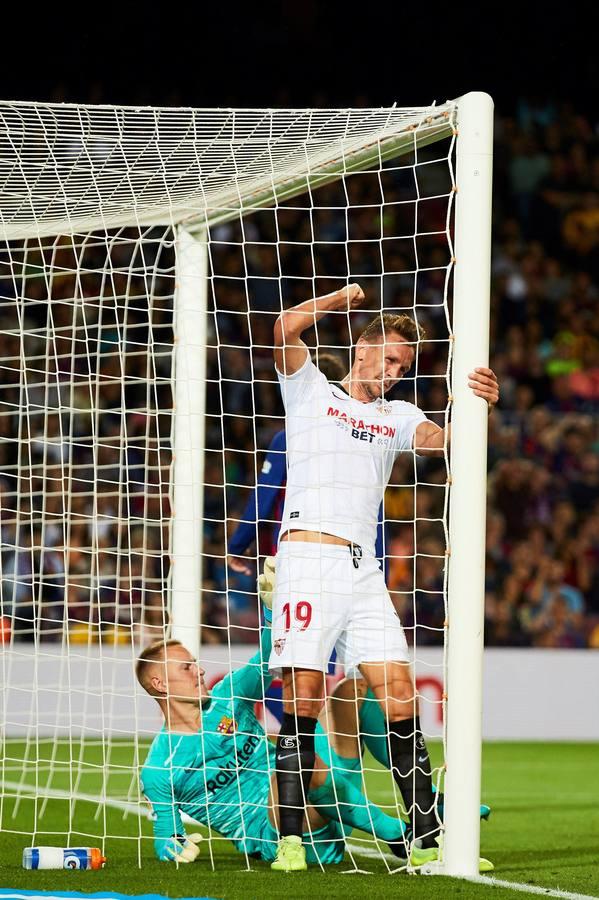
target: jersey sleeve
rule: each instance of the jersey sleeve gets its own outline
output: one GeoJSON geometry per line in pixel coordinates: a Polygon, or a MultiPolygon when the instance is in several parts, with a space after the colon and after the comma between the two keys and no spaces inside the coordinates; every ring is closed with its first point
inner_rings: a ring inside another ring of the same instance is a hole
{"type": "Polygon", "coordinates": [[[212,692],[213,696],[242,700],[254,701],[262,699],[273,679],[268,670],[268,662],[271,652],[272,640],[270,627],[264,627],[261,633],[261,649],[253,655],[246,665],[232,672],[213,687],[212,692]]]}
{"type": "Polygon", "coordinates": [[[155,838],[167,838],[172,836],[185,834],[185,830],[183,825],[179,808],[174,795],[174,787],[170,772],[168,768],[161,769],[149,767],[144,767],[141,776],[141,789],[151,806],[153,818],[153,832],[155,838]]]}
{"type": "Polygon", "coordinates": [[[393,404],[393,414],[392,426],[395,430],[393,437],[393,445],[398,452],[413,449],[415,432],[418,426],[428,419],[422,410],[413,404],[403,401],[395,401],[393,404]]]}
{"type": "Polygon", "coordinates": [[[306,360],[300,369],[291,375],[286,376],[277,369],[277,375],[281,391],[284,406],[287,413],[292,412],[296,407],[313,399],[322,386],[328,384],[324,374],[316,367],[307,352],[306,360]]]}
{"type": "Polygon", "coordinates": [[[228,553],[237,556],[242,555],[247,549],[256,539],[256,524],[257,520],[256,511],[256,492],[254,489],[251,493],[245,508],[241,515],[239,524],[230,538],[228,542],[228,553]]]}

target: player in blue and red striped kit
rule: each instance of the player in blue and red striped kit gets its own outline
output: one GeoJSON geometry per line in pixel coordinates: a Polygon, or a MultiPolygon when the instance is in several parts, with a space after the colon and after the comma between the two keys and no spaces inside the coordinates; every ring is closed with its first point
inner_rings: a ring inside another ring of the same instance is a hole
{"type": "Polygon", "coordinates": [[[247,560],[241,557],[257,537],[256,527],[258,523],[258,552],[268,556],[275,555],[285,494],[286,474],[286,432],[282,430],[275,434],[266,452],[266,456],[259,475],[255,491],[251,495],[242,514],[240,523],[228,542],[229,566],[235,571],[250,575],[252,570],[247,560]],[[260,525],[268,525],[267,535],[261,533],[260,525]]]}

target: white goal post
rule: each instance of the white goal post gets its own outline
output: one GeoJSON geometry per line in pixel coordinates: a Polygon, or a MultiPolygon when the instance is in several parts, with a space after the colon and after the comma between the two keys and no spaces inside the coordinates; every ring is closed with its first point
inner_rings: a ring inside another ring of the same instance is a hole
{"type": "Polygon", "coordinates": [[[459,103],[456,189],[455,268],[453,322],[451,489],[449,524],[449,541],[447,670],[445,858],[445,873],[452,875],[477,875],[481,827],[478,812],[481,784],[482,673],[484,624],[487,432],[487,412],[467,388],[468,374],[478,366],[488,366],[489,336],[492,183],[493,129],[493,105],[487,94],[467,94],[459,103]]]}
{"type": "Polygon", "coordinates": [[[455,101],[432,107],[331,110],[207,110],[95,107],[0,102],[0,238],[10,249],[26,241],[43,249],[44,238],[72,237],[75,258],[89,234],[129,228],[171,228],[174,254],[172,413],[171,423],[169,585],[170,634],[200,656],[204,551],[203,540],[206,433],[206,400],[210,272],[209,231],[257,211],[275,207],[340,179],[419,151],[438,140],[455,140],[456,168],[451,203],[455,226],[447,225],[448,240],[453,227],[452,312],[448,313],[451,367],[451,428],[447,585],[445,735],[445,838],[439,873],[460,876],[477,875],[480,839],[481,742],[487,425],[486,407],[469,391],[467,374],[477,366],[488,366],[489,333],[493,104],[488,94],[470,93],[455,101]]]}

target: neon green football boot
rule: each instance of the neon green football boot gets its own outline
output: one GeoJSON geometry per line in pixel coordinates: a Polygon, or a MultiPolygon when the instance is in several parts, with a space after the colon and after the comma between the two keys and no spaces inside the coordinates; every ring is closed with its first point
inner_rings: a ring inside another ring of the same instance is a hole
{"type": "MultiPolygon", "coordinates": [[[[442,858],[441,853],[441,846],[433,848],[422,849],[415,846],[411,849],[410,858],[410,865],[414,868],[419,868],[431,862],[435,862],[442,858]]],[[[484,858],[479,858],[479,873],[489,872],[493,870],[494,866],[492,862],[484,858]]],[[[436,840],[441,843],[441,837],[436,840]]]]}
{"type": "Polygon", "coordinates": [[[303,871],[307,870],[305,854],[305,848],[303,847],[301,837],[297,836],[286,836],[281,839],[278,845],[276,858],[271,865],[271,870],[288,872],[295,871],[303,871]]]}

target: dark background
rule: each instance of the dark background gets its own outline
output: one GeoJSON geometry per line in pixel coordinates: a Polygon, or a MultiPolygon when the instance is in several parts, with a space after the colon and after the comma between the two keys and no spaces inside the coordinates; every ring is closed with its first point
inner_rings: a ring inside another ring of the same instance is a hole
{"type": "Polygon", "coordinates": [[[79,4],[70,10],[57,6],[12,12],[12,23],[3,15],[3,62],[1,78],[3,99],[128,104],[214,106],[269,106],[422,105],[453,99],[470,90],[485,90],[493,96],[500,112],[508,114],[519,96],[572,101],[584,113],[594,111],[599,72],[596,31],[588,3],[483,3],[473,7],[427,2],[361,4],[355,11],[346,3],[304,2],[187,4],[178,11],[174,4],[79,4]]]}

